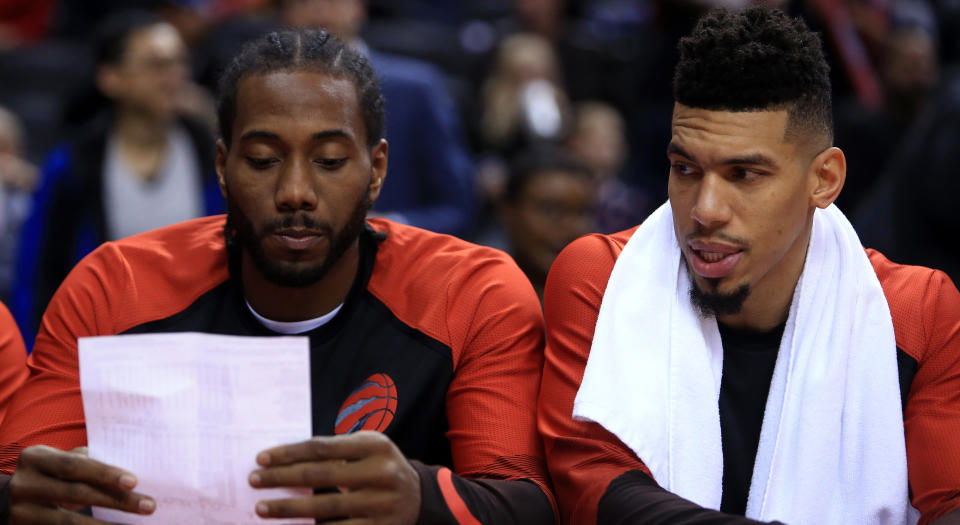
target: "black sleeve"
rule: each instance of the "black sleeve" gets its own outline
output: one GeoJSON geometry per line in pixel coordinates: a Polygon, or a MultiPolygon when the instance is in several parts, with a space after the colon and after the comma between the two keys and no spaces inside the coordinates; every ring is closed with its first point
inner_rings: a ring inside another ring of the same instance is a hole
{"type": "Polygon", "coordinates": [[[930,523],[930,525],[960,525],[960,510],[955,510],[940,517],[930,523]]]}
{"type": "Polygon", "coordinates": [[[9,485],[11,478],[11,476],[7,474],[0,474],[0,525],[7,525],[9,522],[9,512],[10,508],[9,497],[9,485]]]}
{"type": "Polygon", "coordinates": [[[612,525],[642,524],[647,525],[757,525],[764,523],[741,516],[728,514],[718,511],[704,508],[664,489],[642,471],[632,470],[623,474],[612,481],[602,496],[598,506],[597,524],[612,525]]]}
{"type": "Polygon", "coordinates": [[[467,479],[454,474],[444,467],[425,465],[412,459],[411,464],[419,473],[421,484],[421,509],[417,525],[467,525],[472,523],[504,525],[554,525],[554,511],[548,498],[536,483],[526,480],[509,481],[485,479],[467,479]]]}

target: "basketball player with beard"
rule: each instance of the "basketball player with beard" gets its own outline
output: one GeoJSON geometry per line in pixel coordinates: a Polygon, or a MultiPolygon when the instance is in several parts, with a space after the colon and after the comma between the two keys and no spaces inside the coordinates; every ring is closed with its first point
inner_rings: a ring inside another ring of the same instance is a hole
{"type": "Polygon", "coordinates": [[[550,270],[544,294],[547,346],[538,417],[563,523],[724,524],[788,523],[793,524],[956,524],[960,516],[960,294],[944,272],[893,263],[875,250],[865,250],[849,222],[833,203],[843,186],[847,166],[843,152],[833,144],[830,80],[819,37],[799,20],[760,5],[738,11],[718,9],[707,14],[680,44],[680,60],[675,71],[671,138],[665,149],[669,165],[668,201],[637,227],[616,234],[582,237],[563,251],[550,270]]]}
{"type": "Polygon", "coordinates": [[[98,335],[192,331],[239,335],[305,334],[310,340],[314,439],[264,450],[249,481],[254,488],[307,486],[318,489],[310,498],[260,501],[255,512],[266,518],[308,517],[354,523],[554,523],[554,512],[533,415],[542,361],[543,327],[537,296],[516,265],[504,253],[382,219],[365,220],[366,211],[384,188],[389,147],[383,137],[383,100],[368,61],[323,31],[301,30],[269,34],[247,45],[223,74],[218,107],[221,130],[216,166],[229,214],[190,221],[103,245],[76,267],[52,300],[30,359],[31,377],[15,397],[0,432],[0,466],[9,476],[5,492],[12,523],[98,523],[72,510],[93,505],[150,515],[158,502],[136,491],[136,474],[88,458],[83,451],[86,439],[78,376],[77,338],[98,335]]]}

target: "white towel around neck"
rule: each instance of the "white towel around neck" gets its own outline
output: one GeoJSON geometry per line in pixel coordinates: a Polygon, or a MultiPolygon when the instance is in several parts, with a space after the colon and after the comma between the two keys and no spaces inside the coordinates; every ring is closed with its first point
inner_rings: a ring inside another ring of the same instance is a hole
{"type": "MultiPolygon", "coordinates": [[[[792,303],[771,382],[747,504],[746,517],[798,524],[913,524],[917,517],[909,504],[906,459],[894,334],[891,316],[882,288],[853,228],[837,207],[815,211],[807,258],[792,303]]],[[[666,203],[647,219],[630,238],[616,262],[603,297],[589,359],[575,400],[573,417],[602,425],[636,453],[662,487],[707,508],[720,509],[723,466],[718,401],[721,381],[723,350],[715,318],[700,319],[689,300],[690,281],[674,232],[670,204],[666,203]]]]}

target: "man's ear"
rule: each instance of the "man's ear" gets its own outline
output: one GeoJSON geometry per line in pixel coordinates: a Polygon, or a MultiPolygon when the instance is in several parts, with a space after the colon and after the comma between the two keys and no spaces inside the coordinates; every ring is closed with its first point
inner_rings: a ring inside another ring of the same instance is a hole
{"type": "Polygon", "coordinates": [[[844,153],[838,147],[831,147],[816,155],[810,166],[811,184],[812,188],[810,197],[812,205],[821,208],[826,208],[835,201],[843,187],[846,176],[846,162],[844,153]]]}
{"type": "Polygon", "coordinates": [[[215,168],[217,175],[218,183],[223,197],[227,198],[227,191],[225,179],[225,167],[227,160],[228,150],[223,139],[218,139],[216,142],[216,148],[217,150],[215,162],[215,168]]]}
{"type": "Polygon", "coordinates": [[[388,144],[385,139],[381,139],[378,144],[373,147],[370,152],[371,172],[371,179],[368,196],[371,203],[375,202],[381,191],[387,174],[388,156],[388,144]]]}

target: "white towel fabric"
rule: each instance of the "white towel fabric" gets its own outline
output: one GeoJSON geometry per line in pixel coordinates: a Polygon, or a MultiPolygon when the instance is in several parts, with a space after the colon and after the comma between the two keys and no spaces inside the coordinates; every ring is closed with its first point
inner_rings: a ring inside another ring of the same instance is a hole
{"type": "MultiPolygon", "coordinates": [[[[771,382],[748,499],[746,517],[800,524],[914,524],[917,516],[909,505],[905,446],[892,318],[882,288],[853,228],[837,207],[816,211],[806,263],[794,296],[771,382]]],[[[700,319],[689,299],[690,280],[674,232],[670,204],[666,203],[645,221],[626,244],[611,273],[600,311],[583,380],[575,400],[573,417],[599,423],[633,450],[649,468],[659,485],[706,508],[720,509],[723,465],[718,402],[721,381],[723,350],[715,318],[700,319]]]]}

